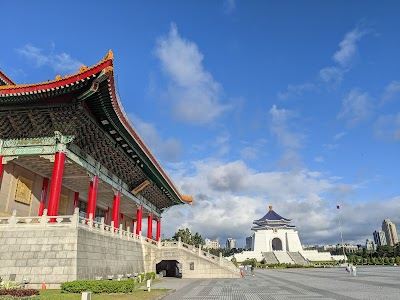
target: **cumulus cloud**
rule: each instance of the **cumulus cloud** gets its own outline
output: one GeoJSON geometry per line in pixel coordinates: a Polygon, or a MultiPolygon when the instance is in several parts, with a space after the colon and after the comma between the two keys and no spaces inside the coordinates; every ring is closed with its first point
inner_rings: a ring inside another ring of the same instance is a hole
{"type": "Polygon", "coordinates": [[[236,8],[236,4],[235,0],[225,0],[223,3],[223,7],[224,13],[229,14],[233,12],[236,8]]]}
{"type": "Polygon", "coordinates": [[[138,132],[144,139],[148,145],[151,150],[163,161],[168,162],[175,162],[179,160],[182,151],[182,147],[179,141],[173,138],[163,139],[162,138],[153,124],[144,121],[139,118],[133,114],[129,114],[129,118],[134,125],[138,132]]]}
{"type": "Polygon", "coordinates": [[[303,136],[299,133],[293,133],[291,123],[292,119],[298,115],[293,111],[285,109],[280,109],[274,104],[269,111],[270,121],[270,128],[271,132],[276,136],[281,146],[288,148],[298,148],[302,146],[303,136]]]}
{"type": "Polygon", "coordinates": [[[343,78],[344,71],[342,69],[335,67],[327,67],[320,70],[319,73],[320,78],[326,83],[335,85],[341,82],[343,78]]]}
{"type": "Polygon", "coordinates": [[[397,99],[400,99],[400,81],[393,81],[385,87],[380,103],[381,103],[381,105],[385,104],[397,99]]]}
{"type": "Polygon", "coordinates": [[[348,125],[352,126],[356,125],[370,117],[372,113],[372,100],[367,92],[363,92],[355,87],[346,95],[342,102],[342,108],[340,112],[337,117],[339,119],[343,119],[347,120],[348,125]]]}
{"type": "Polygon", "coordinates": [[[18,53],[26,58],[30,61],[35,64],[36,67],[48,66],[52,68],[56,72],[68,73],[68,74],[77,72],[82,65],[82,63],[77,60],[73,58],[68,54],[64,52],[60,53],[54,53],[53,49],[50,53],[45,54],[42,49],[36,47],[30,44],[28,44],[17,50],[18,53]]]}
{"type": "Polygon", "coordinates": [[[395,222],[400,222],[400,218],[394,213],[400,209],[400,198],[386,199],[379,201],[359,203],[355,202],[351,203],[346,200],[357,190],[357,184],[343,183],[339,177],[327,177],[324,173],[304,169],[296,171],[280,172],[258,172],[249,168],[242,160],[226,163],[216,160],[201,160],[180,167],[194,171],[189,174],[183,172],[173,173],[173,178],[183,193],[193,195],[196,203],[191,207],[185,206],[174,207],[164,214],[164,232],[167,237],[172,235],[178,228],[187,227],[194,232],[198,231],[205,238],[214,239],[218,237],[224,242],[228,236],[239,240],[239,245],[243,246],[245,238],[251,234],[252,222],[267,213],[269,205],[273,205],[275,211],[285,217],[293,219],[293,224],[297,226],[303,243],[308,244],[338,243],[339,239],[336,205],[339,203],[345,241],[355,243],[365,242],[365,238],[370,238],[375,227],[379,226],[384,218],[390,218],[395,222]],[[372,208],[380,206],[378,211],[372,208]]]}
{"type": "Polygon", "coordinates": [[[324,162],[324,158],[322,156],[318,156],[314,158],[314,161],[319,163],[323,163],[324,162]]]}
{"type": "Polygon", "coordinates": [[[314,84],[310,83],[305,83],[303,84],[294,85],[290,84],[287,88],[286,91],[278,93],[278,100],[286,100],[298,97],[302,95],[306,92],[317,90],[314,84]]]}
{"type": "Polygon", "coordinates": [[[338,63],[343,67],[347,67],[351,62],[357,52],[357,44],[361,39],[367,32],[366,30],[357,27],[346,34],[344,38],[339,45],[339,49],[333,56],[334,60],[338,63]]]}
{"type": "Polygon", "coordinates": [[[334,136],[334,140],[337,141],[343,138],[346,134],[346,132],[341,132],[339,133],[334,136]]]}
{"type": "Polygon", "coordinates": [[[155,54],[160,61],[164,72],[168,76],[169,82],[167,93],[168,99],[171,101],[173,114],[179,119],[185,122],[195,124],[206,124],[216,119],[220,114],[229,109],[229,106],[222,104],[222,86],[216,81],[215,81],[210,73],[203,68],[203,56],[196,44],[181,37],[178,32],[176,25],[172,23],[169,34],[158,39],[155,54]]]}
{"type": "Polygon", "coordinates": [[[345,73],[351,68],[352,62],[357,52],[358,44],[364,35],[365,36],[368,32],[368,30],[361,28],[363,27],[358,26],[351,31],[346,33],[345,37],[343,39],[339,44],[339,49],[334,53],[333,58],[337,65],[323,68],[319,71],[319,75],[320,79],[326,83],[334,86],[340,83],[343,79],[345,73]]]}
{"type": "Polygon", "coordinates": [[[400,141],[400,113],[396,113],[398,114],[385,115],[379,116],[374,125],[374,134],[377,138],[390,141],[400,141]]]}

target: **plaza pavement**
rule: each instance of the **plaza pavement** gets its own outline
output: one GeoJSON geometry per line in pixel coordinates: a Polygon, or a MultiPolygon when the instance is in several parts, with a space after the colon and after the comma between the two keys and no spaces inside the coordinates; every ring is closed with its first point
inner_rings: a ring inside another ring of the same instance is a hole
{"type": "Polygon", "coordinates": [[[350,299],[400,299],[400,267],[362,266],[358,268],[356,277],[349,275],[344,268],[309,269],[280,269],[272,270],[256,269],[256,274],[253,278],[249,271],[245,272],[245,277],[240,279],[193,279],[163,278],[161,282],[155,284],[152,288],[167,288],[176,290],[162,299],[167,300],[268,300],[305,299],[337,299],[341,300],[350,299]]]}

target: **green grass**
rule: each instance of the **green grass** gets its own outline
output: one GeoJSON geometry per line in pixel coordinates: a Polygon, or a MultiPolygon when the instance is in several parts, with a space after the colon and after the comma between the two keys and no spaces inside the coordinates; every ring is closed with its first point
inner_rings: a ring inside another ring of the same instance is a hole
{"type": "MultiPolygon", "coordinates": [[[[165,289],[153,289],[149,292],[143,288],[139,288],[132,293],[124,294],[92,294],[92,300],[128,300],[132,299],[139,300],[149,300],[156,299],[162,295],[168,294],[169,290],[165,289]]],[[[29,299],[46,300],[81,300],[81,294],[61,293],[61,290],[46,290],[44,291],[40,291],[40,295],[35,297],[29,299]]]]}

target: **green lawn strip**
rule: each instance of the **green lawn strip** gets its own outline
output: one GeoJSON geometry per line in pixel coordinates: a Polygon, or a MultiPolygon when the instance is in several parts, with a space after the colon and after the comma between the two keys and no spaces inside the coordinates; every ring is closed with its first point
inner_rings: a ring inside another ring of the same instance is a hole
{"type": "MultiPolygon", "coordinates": [[[[156,299],[162,295],[166,294],[170,291],[166,289],[153,289],[149,292],[143,288],[139,288],[132,293],[122,294],[92,294],[92,300],[114,300],[112,299],[121,300],[126,300],[130,299],[141,300],[151,300],[156,299]]],[[[40,291],[40,296],[34,297],[30,299],[51,300],[81,300],[81,294],[61,293],[61,290],[46,290],[44,291],[40,291]]]]}

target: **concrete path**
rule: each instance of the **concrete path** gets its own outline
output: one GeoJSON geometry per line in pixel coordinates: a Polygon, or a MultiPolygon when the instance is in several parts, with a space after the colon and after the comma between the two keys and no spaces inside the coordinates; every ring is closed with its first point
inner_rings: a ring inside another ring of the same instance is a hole
{"type": "Polygon", "coordinates": [[[342,268],[312,269],[256,270],[256,276],[251,276],[250,272],[246,272],[244,278],[238,279],[188,279],[166,278],[152,287],[156,288],[167,288],[176,290],[162,299],[167,300],[263,300],[326,299],[350,300],[355,299],[363,300],[372,299],[400,299],[400,267],[376,267],[359,267],[356,278],[350,275],[342,268]]]}

